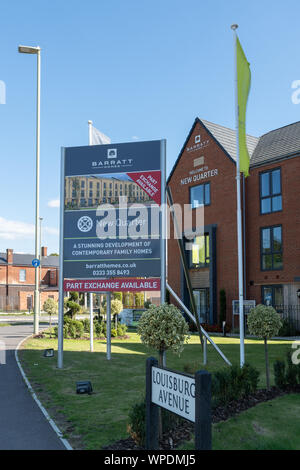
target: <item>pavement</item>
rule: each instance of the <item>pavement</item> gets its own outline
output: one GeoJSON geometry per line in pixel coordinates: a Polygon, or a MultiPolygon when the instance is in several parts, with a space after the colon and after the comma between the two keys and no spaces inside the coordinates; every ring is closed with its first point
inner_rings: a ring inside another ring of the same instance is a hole
{"type": "Polygon", "coordinates": [[[33,326],[32,325],[18,325],[0,328],[0,341],[4,342],[6,347],[6,364],[0,364],[0,450],[65,450],[65,447],[48,422],[46,418],[32,397],[23,379],[15,358],[15,349],[21,340],[33,333],[33,326]]]}

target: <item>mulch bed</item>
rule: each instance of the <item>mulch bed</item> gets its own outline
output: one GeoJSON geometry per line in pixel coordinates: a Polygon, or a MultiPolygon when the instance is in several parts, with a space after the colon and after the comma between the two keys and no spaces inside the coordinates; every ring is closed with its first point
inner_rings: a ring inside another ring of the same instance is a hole
{"type": "MultiPolygon", "coordinates": [[[[260,390],[253,394],[241,399],[233,401],[224,406],[217,407],[216,409],[212,410],[212,422],[215,423],[226,420],[260,403],[266,402],[289,393],[300,393],[300,385],[294,387],[290,387],[283,390],[273,387],[269,390],[264,389],[260,390]]],[[[164,434],[160,443],[160,450],[167,450],[176,449],[182,442],[190,440],[192,434],[194,430],[194,425],[186,420],[182,420],[181,424],[175,429],[173,429],[164,434]]],[[[143,448],[138,446],[130,436],[129,438],[120,440],[108,446],[102,448],[106,450],[143,450],[143,448]]]]}

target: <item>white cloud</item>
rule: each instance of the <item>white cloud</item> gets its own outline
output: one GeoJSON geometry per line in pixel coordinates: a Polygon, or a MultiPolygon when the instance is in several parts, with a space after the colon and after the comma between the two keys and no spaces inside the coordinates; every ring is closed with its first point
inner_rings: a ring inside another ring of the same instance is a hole
{"type": "Polygon", "coordinates": [[[48,201],[48,207],[55,208],[59,208],[60,206],[60,200],[58,199],[55,199],[48,201]]]}
{"type": "MultiPolygon", "coordinates": [[[[17,221],[13,220],[9,220],[2,217],[0,217],[0,239],[8,240],[27,239],[34,239],[35,235],[35,225],[24,222],[17,221]]],[[[59,235],[59,230],[55,228],[45,226],[42,228],[42,232],[57,236],[59,235]]]]}
{"type": "Polygon", "coordinates": [[[137,136],[132,136],[132,140],[138,140],[141,139],[137,136]]]}

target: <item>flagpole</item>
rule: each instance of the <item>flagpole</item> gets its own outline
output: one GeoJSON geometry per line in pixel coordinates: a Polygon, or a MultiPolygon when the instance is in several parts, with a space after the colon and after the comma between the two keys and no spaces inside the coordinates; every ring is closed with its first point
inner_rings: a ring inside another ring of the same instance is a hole
{"type": "Polygon", "coordinates": [[[241,186],[240,163],[239,136],[239,117],[238,94],[237,58],[237,35],[236,30],[239,26],[237,24],[233,24],[231,28],[234,32],[235,54],[235,105],[236,127],[236,152],[237,156],[236,161],[236,171],[237,193],[237,228],[238,250],[238,275],[239,297],[239,315],[240,337],[240,365],[242,368],[245,362],[244,339],[244,303],[243,280],[243,256],[242,233],[241,197],[241,186]]]}
{"type": "MultiPolygon", "coordinates": [[[[93,294],[91,291],[89,294],[89,303],[90,323],[90,350],[92,353],[94,348],[93,345],[93,294]]],[[[88,122],[89,141],[89,145],[92,145],[92,125],[93,123],[90,119],[88,122]]]]}
{"type": "Polygon", "coordinates": [[[92,145],[92,127],[93,121],[89,120],[88,123],[88,131],[89,141],[89,145],[92,145]]]}

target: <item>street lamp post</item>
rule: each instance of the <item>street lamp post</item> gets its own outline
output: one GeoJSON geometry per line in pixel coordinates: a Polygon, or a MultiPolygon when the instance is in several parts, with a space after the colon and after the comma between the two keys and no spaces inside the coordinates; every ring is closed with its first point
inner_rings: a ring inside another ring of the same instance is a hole
{"type": "Polygon", "coordinates": [[[39,294],[40,300],[39,305],[40,313],[42,308],[41,297],[41,291],[42,273],[42,247],[42,224],[43,218],[41,217],[39,217],[40,224],[39,229],[39,258],[40,262],[39,269],[39,294]]]}
{"type": "MultiPolygon", "coordinates": [[[[36,124],[36,196],[35,219],[35,258],[39,260],[39,188],[40,158],[40,78],[41,60],[40,47],[23,46],[19,46],[18,50],[20,54],[21,53],[30,54],[35,54],[37,57],[37,101],[36,124]]],[[[34,303],[34,334],[39,334],[39,312],[40,308],[39,291],[39,273],[40,269],[38,266],[35,270],[35,280],[34,303]]]]}

